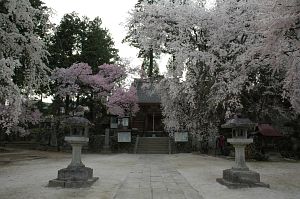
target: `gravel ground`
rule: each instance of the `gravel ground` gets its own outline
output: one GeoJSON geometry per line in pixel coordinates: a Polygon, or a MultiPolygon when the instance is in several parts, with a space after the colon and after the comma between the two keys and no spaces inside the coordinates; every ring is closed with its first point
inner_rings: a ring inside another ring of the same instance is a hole
{"type": "Polygon", "coordinates": [[[233,161],[220,158],[201,155],[187,154],[162,155],[120,154],[103,155],[97,154],[83,154],[83,164],[94,169],[94,176],[101,178],[90,188],[73,189],[53,188],[47,187],[48,180],[56,178],[58,170],[65,167],[70,163],[71,154],[43,152],[30,152],[28,153],[43,157],[43,159],[37,159],[21,161],[14,161],[8,164],[0,165],[0,199],[40,199],[45,198],[49,199],[86,198],[90,199],[95,198],[105,199],[113,198],[117,193],[126,178],[141,161],[146,158],[151,165],[151,158],[155,164],[159,164],[162,168],[165,165],[170,165],[180,173],[193,188],[199,192],[205,199],[271,199],[300,199],[300,162],[250,162],[247,166],[261,174],[261,181],[270,184],[271,188],[255,188],[231,190],[217,183],[215,179],[221,177],[223,170],[229,168],[233,165],[233,161]]]}

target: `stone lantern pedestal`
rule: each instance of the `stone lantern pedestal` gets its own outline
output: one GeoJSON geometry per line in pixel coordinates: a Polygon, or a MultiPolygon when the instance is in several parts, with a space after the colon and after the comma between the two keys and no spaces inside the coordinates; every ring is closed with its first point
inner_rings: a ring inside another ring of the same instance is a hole
{"type": "Polygon", "coordinates": [[[235,165],[233,168],[233,169],[242,170],[249,170],[247,166],[246,167],[245,154],[245,149],[246,145],[253,143],[253,139],[241,138],[231,138],[233,139],[228,139],[227,141],[234,146],[235,150],[235,165]]]}
{"type": "Polygon", "coordinates": [[[226,140],[235,147],[235,165],[230,169],[223,170],[223,178],[216,179],[219,183],[233,189],[235,188],[258,187],[269,187],[269,185],[264,183],[260,182],[260,174],[254,171],[252,171],[246,166],[245,155],[245,148],[247,144],[253,143],[253,139],[247,138],[247,129],[252,127],[252,123],[249,119],[235,118],[222,125],[223,128],[232,128],[233,132],[232,134],[233,138],[226,140]]]}
{"type": "Polygon", "coordinates": [[[82,146],[87,144],[90,138],[83,136],[83,132],[87,136],[87,129],[82,127],[86,127],[89,121],[83,118],[74,117],[72,121],[77,121],[75,125],[76,128],[71,128],[71,136],[65,137],[65,141],[69,143],[72,147],[72,160],[68,167],[59,170],[57,179],[51,180],[49,182],[49,187],[56,187],[58,186],[66,188],[74,188],[87,187],[91,186],[94,182],[98,180],[98,177],[93,177],[93,169],[87,167],[82,163],[81,158],[81,152],[82,146]],[[79,135],[73,136],[74,132],[79,135]],[[80,130],[81,127],[81,131],[80,130]]]}

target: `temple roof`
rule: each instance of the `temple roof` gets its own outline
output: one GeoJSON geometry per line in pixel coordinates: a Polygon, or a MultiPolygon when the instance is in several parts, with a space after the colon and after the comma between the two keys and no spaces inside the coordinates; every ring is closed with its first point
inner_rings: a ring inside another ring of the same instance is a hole
{"type": "Polygon", "coordinates": [[[159,94],[155,91],[155,87],[159,80],[157,79],[135,79],[133,83],[137,90],[138,103],[161,103],[161,100],[159,94]]]}
{"type": "Polygon", "coordinates": [[[269,124],[258,124],[258,131],[261,135],[269,137],[282,137],[282,135],[279,131],[274,128],[269,124]]]}

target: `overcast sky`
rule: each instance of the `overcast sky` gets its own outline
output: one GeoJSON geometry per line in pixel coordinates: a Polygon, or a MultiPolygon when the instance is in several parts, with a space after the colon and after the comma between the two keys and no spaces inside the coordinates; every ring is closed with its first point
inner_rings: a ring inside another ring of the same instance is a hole
{"type": "Polygon", "coordinates": [[[77,12],[81,16],[86,16],[93,19],[98,16],[102,19],[103,25],[106,29],[108,29],[115,43],[115,47],[119,50],[120,57],[124,57],[129,59],[133,65],[140,65],[141,61],[137,57],[138,50],[120,42],[125,38],[126,32],[123,24],[126,22],[126,18],[128,18],[128,12],[133,8],[137,1],[138,0],[44,0],[47,6],[52,8],[55,13],[52,17],[52,22],[59,24],[60,21],[64,14],[73,12],[73,11],[77,12]]]}
{"type": "MultiPolygon", "coordinates": [[[[47,6],[53,9],[55,14],[51,18],[52,22],[59,24],[60,21],[64,14],[73,12],[73,11],[77,12],[81,16],[86,16],[92,19],[98,16],[102,19],[103,25],[106,29],[108,29],[115,43],[115,47],[119,50],[119,56],[130,60],[133,67],[141,65],[141,60],[137,58],[138,49],[131,47],[127,44],[123,44],[121,42],[124,38],[126,34],[126,30],[124,24],[129,16],[128,12],[132,10],[137,2],[137,0],[43,0],[47,6]]],[[[167,60],[166,58],[159,61],[160,72],[164,72],[167,60]]],[[[211,1],[216,1],[214,0],[208,0],[211,1]]]]}

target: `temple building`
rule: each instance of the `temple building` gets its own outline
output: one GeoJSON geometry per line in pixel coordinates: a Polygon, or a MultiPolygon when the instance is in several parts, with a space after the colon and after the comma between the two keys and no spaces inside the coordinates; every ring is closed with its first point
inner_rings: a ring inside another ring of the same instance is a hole
{"type": "Polygon", "coordinates": [[[123,131],[127,129],[133,132],[141,137],[164,137],[169,135],[165,131],[164,133],[164,128],[162,120],[163,116],[162,117],[161,102],[160,97],[155,90],[155,86],[160,79],[151,79],[135,79],[133,83],[137,90],[138,103],[139,107],[139,111],[132,117],[128,116],[120,118],[121,117],[113,116],[111,117],[110,128],[113,129],[117,129],[123,131]]]}
{"type": "Polygon", "coordinates": [[[137,131],[141,137],[147,137],[158,136],[156,137],[166,136],[166,133],[164,131],[164,127],[162,121],[163,115],[162,117],[161,102],[160,97],[156,91],[155,93],[155,84],[157,84],[160,79],[135,79],[133,83],[137,90],[138,104],[140,109],[138,113],[132,118],[131,125],[132,129],[137,131]]]}

